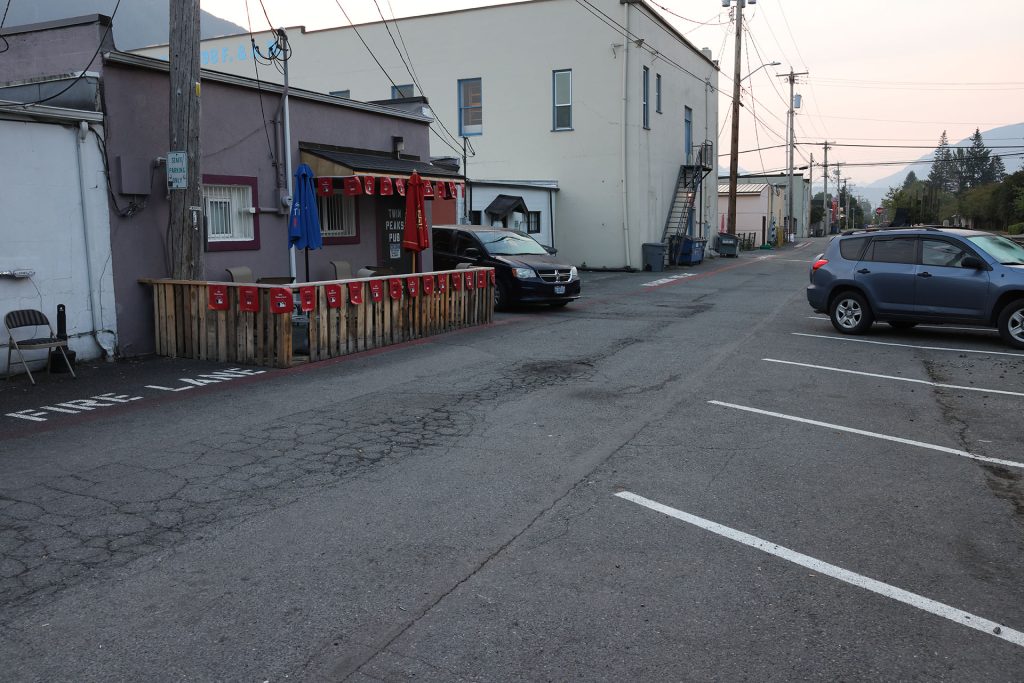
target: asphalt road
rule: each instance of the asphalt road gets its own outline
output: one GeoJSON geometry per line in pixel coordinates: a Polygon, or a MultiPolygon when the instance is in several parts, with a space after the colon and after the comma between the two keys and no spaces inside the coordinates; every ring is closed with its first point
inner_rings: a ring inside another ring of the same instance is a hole
{"type": "Polygon", "coordinates": [[[81,379],[43,375],[34,389],[20,378],[0,388],[0,678],[13,681],[552,680],[1022,680],[1024,665],[1024,355],[1002,346],[994,332],[921,327],[901,333],[880,325],[867,337],[841,337],[805,304],[806,271],[822,240],[666,273],[584,273],[584,299],[564,309],[501,313],[486,327],[288,371],[234,372],[215,364],[160,360],[83,368],[81,379]]]}

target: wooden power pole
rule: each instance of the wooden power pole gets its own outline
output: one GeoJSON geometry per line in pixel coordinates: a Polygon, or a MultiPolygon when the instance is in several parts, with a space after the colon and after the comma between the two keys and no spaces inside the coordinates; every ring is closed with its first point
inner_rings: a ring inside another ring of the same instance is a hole
{"type": "Polygon", "coordinates": [[[200,162],[200,0],[169,0],[170,12],[169,47],[170,94],[168,176],[168,189],[170,197],[169,229],[173,278],[190,280],[205,279],[203,243],[205,239],[200,162]]]}

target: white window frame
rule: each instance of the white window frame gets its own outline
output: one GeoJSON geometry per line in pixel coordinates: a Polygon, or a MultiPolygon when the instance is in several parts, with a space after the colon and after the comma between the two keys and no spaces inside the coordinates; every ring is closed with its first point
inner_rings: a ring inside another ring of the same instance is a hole
{"type": "Polygon", "coordinates": [[[240,184],[204,184],[202,188],[207,230],[207,241],[211,243],[252,241],[255,235],[254,222],[255,209],[253,203],[251,186],[240,184]]]}
{"type": "Polygon", "coordinates": [[[482,78],[478,77],[474,78],[459,79],[457,83],[459,134],[464,137],[482,135],[482,78]],[[464,84],[474,83],[473,82],[479,83],[480,89],[480,99],[479,104],[469,105],[465,104],[464,95],[464,84]],[[480,115],[480,122],[473,124],[465,124],[465,117],[466,112],[471,110],[478,110],[480,115]]]}
{"type": "Polygon", "coordinates": [[[650,84],[650,69],[646,66],[642,66],[642,124],[644,129],[650,129],[650,113],[649,106],[650,84]]]}
{"type": "Polygon", "coordinates": [[[552,85],[552,94],[553,110],[552,129],[555,131],[573,130],[573,78],[571,69],[553,70],[552,85]],[[569,81],[568,94],[568,102],[558,102],[558,81],[560,76],[567,76],[569,81]],[[558,113],[560,109],[568,109],[568,124],[564,126],[558,126],[558,113]]]}
{"type": "Polygon", "coordinates": [[[356,206],[355,197],[338,194],[318,197],[318,208],[322,238],[353,238],[357,236],[356,225],[356,206]]]}

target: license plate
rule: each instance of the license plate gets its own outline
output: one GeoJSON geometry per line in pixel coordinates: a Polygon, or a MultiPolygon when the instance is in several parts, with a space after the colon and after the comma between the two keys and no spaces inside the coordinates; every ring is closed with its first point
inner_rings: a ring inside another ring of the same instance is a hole
{"type": "Polygon", "coordinates": [[[564,285],[556,285],[554,288],[554,293],[558,295],[566,294],[565,293],[566,289],[564,285]]]}

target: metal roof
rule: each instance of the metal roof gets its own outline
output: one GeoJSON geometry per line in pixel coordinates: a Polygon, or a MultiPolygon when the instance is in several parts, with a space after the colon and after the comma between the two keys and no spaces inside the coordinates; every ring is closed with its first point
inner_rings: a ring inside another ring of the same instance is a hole
{"type": "MultiPolygon", "coordinates": [[[[746,183],[737,185],[737,195],[743,194],[746,195],[758,195],[770,186],[766,183],[746,183]]],[[[729,194],[729,184],[719,184],[718,189],[719,194],[729,194]]]]}

